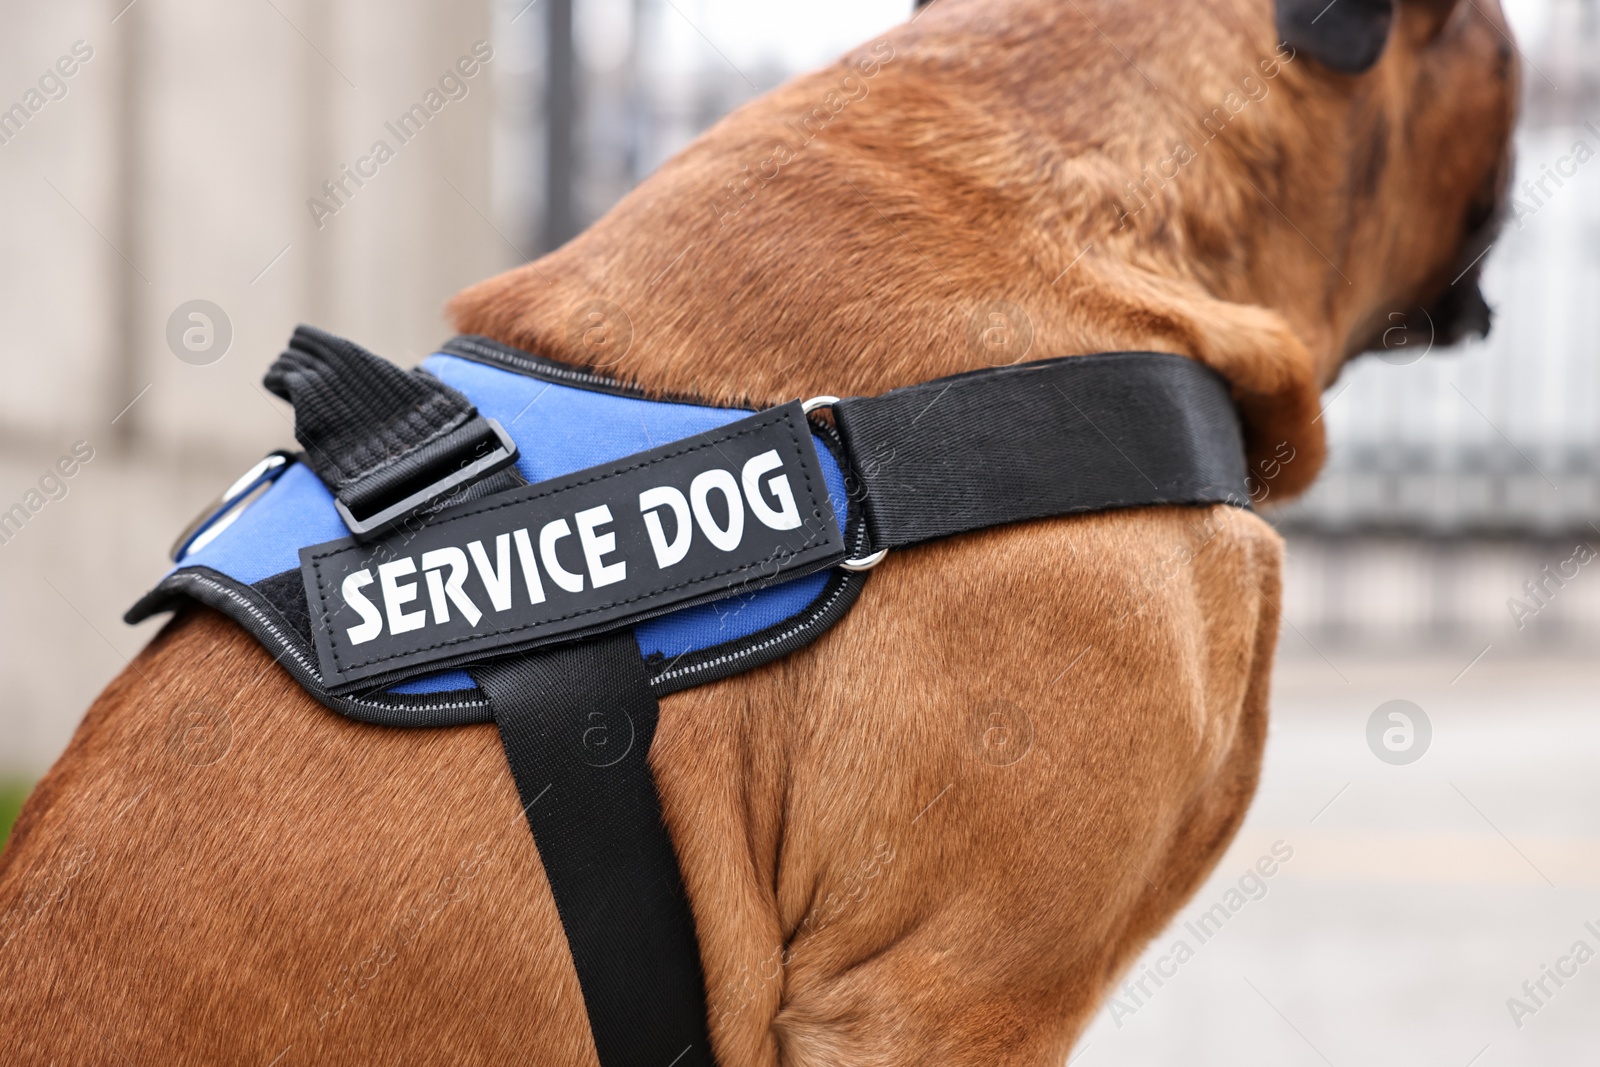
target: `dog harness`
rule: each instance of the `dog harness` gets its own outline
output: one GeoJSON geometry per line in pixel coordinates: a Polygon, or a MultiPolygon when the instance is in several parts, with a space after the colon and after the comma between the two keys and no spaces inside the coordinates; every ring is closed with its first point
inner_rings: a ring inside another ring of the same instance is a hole
{"type": "Polygon", "coordinates": [[[274,452],[237,481],[177,539],[171,571],[127,613],[130,624],[193,599],[223,612],[254,636],[311,696],[339,714],[382,727],[439,727],[495,722],[564,928],[602,1067],[711,1067],[707,1005],[694,924],[647,760],[661,696],[766,664],[812,642],[851,609],[873,567],[891,551],[994,526],[1083,512],[1149,505],[1249,505],[1241,430],[1223,378],[1193,360],[1158,352],[1075,356],[974,371],[865,398],[820,397],[755,412],[682,398],[653,399],[626,384],[475,336],[457,337],[408,372],[351,343],[302,325],[264,380],[268,388],[294,405],[300,453],[274,452]]]}

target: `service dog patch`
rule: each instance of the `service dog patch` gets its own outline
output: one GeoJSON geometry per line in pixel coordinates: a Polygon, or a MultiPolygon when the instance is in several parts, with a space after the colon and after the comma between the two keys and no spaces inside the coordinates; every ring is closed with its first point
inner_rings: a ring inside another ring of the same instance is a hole
{"type": "Polygon", "coordinates": [[[324,683],[334,694],[378,686],[392,679],[485,659],[487,653],[525,649],[612,629],[687,605],[758,588],[834,565],[847,555],[806,418],[797,402],[619,461],[446,509],[364,545],[347,538],[299,550],[324,683]]]}

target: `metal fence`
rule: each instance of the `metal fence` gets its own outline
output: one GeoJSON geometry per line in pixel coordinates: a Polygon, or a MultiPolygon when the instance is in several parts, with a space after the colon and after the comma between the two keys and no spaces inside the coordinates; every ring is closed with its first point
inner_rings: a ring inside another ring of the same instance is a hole
{"type": "Polygon", "coordinates": [[[801,8],[750,3],[746,0],[542,0],[495,0],[496,41],[512,60],[501,68],[499,120],[496,139],[497,215],[526,236],[530,248],[547,249],[599,217],[643,178],[725,114],[806,69],[829,63],[845,50],[906,19],[911,0],[812,0],[801,8]]]}

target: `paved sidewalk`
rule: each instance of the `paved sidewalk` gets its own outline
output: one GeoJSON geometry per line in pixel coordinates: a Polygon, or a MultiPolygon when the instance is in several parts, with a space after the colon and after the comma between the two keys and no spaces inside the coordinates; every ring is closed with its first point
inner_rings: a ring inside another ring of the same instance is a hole
{"type": "Polygon", "coordinates": [[[1350,658],[1328,649],[1330,663],[1308,650],[1279,664],[1272,731],[1260,793],[1239,838],[1206,887],[1135,965],[1121,994],[1101,1012],[1072,1056],[1075,1067],[1165,1064],[1240,1067],[1585,1064],[1600,1062],[1600,691],[1600,660],[1497,660],[1492,652],[1456,678],[1474,652],[1399,663],[1350,658]],[[1432,725],[1427,753],[1410,765],[1390,765],[1368,747],[1368,720],[1379,706],[1397,698],[1415,703],[1432,725]],[[1264,864],[1271,878],[1246,875],[1278,842],[1293,858],[1264,864]]]}

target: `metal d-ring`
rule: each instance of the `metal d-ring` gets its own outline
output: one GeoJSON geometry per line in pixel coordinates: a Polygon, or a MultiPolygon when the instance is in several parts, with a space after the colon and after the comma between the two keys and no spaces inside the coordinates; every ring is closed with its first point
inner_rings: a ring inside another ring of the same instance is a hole
{"type": "Polygon", "coordinates": [[[889,550],[885,548],[861,558],[845,560],[838,565],[841,569],[852,572],[864,572],[875,568],[888,554],[889,550]]]}
{"type": "Polygon", "coordinates": [[[802,413],[808,415],[819,408],[830,407],[840,402],[840,397],[826,395],[820,395],[802,402],[802,413]]]}
{"type": "MultiPolygon", "coordinates": [[[[844,570],[857,573],[871,570],[883,561],[890,552],[886,547],[863,557],[844,560],[837,565],[844,570]]],[[[808,415],[819,409],[836,405],[841,401],[839,397],[828,395],[820,395],[801,402],[802,413],[808,415]]]]}
{"type": "Polygon", "coordinates": [[[254,465],[191,521],[170,547],[169,556],[174,563],[179,563],[187,556],[203,547],[226,529],[244,511],[242,506],[266,487],[274,483],[296,460],[293,453],[280,450],[271,453],[254,465]]]}

